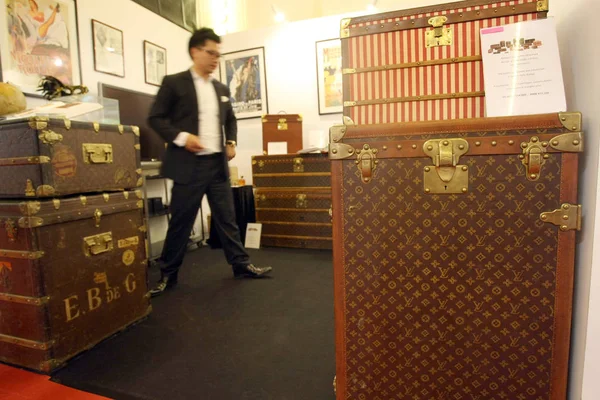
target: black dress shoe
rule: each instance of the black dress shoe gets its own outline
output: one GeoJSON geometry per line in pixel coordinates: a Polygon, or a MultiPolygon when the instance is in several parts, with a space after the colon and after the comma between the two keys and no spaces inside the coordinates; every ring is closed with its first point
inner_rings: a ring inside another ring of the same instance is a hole
{"type": "Polygon", "coordinates": [[[152,298],[158,296],[164,292],[164,291],[173,287],[177,284],[177,279],[172,278],[168,277],[163,277],[158,281],[156,286],[150,290],[150,294],[152,298]]]}
{"type": "Polygon", "coordinates": [[[259,278],[272,271],[272,267],[269,266],[265,267],[258,267],[252,264],[245,265],[234,265],[233,268],[234,277],[239,278],[245,277],[250,278],[259,278]]]}

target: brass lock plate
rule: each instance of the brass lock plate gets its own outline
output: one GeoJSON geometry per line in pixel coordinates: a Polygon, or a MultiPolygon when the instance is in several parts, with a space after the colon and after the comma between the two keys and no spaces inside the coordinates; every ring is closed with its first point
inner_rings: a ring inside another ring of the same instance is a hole
{"type": "Polygon", "coordinates": [[[89,257],[89,256],[96,255],[111,251],[114,247],[112,237],[112,232],[106,232],[101,234],[85,237],[83,239],[84,254],[89,257]]]}
{"type": "Polygon", "coordinates": [[[277,129],[280,130],[288,130],[288,126],[287,121],[285,118],[281,118],[278,120],[277,129]]]}
{"type": "Polygon", "coordinates": [[[452,28],[444,26],[448,19],[447,17],[443,16],[436,16],[438,17],[433,17],[428,20],[428,23],[434,28],[426,32],[426,47],[429,48],[441,46],[449,46],[453,44],[453,33],[452,28]]]}
{"type": "Polygon", "coordinates": [[[113,152],[111,144],[87,143],[82,144],[84,162],[87,164],[109,164],[113,163],[113,152]]]}
{"type": "Polygon", "coordinates": [[[467,193],[469,181],[468,166],[459,164],[460,157],[467,153],[469,149],[469,143],[464,139],[440,139],[430,140],[424,143],[423,148],[425,154],[432,158],[433,165],[424,167],[424,192],[430,194],[452,194],[467,193]]]}
{"type": "Polygon", "coordinates": [[[307,208],[307,195],[305,194],[300,194],[296,195],[296,208],[307,208]]]}
{"type": "Polygon", "coordinates": [[[304,172],[304,159],[302,158],[294,158],[293,161],[293,171],[297,173],[301,173],[304,172]]]}

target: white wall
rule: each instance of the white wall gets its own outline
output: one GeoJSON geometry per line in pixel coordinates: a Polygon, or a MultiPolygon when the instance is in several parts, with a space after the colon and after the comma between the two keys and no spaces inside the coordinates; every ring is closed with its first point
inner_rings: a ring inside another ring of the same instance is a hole
{"type": "Polygon", "coordinates": [[[596,211],[600,205],[598,177],[598,165],[600,141],[600,99],[598,95],[600,84],[596,66],[600,61],[600,52],[597,46],[587,47],[580,39],[594,34],[596,27],[591,16],[600,12],[600,3],[596,0],[563,0],[550,2],[551,15],[556,17],[563,72],[568,99],[569,110],[582,111],[584,117],[585,149],[582,159],[579,187],[580,191],[579,198],[584,210],[583,229],[578,238],[574,307],[574,316],[570,370],[569,400],[593,400],[600,399],[600,380],[597,375],[600,370],[600,293],[600,254],[597,250],[600,245],[600,216],[596,211]]]}

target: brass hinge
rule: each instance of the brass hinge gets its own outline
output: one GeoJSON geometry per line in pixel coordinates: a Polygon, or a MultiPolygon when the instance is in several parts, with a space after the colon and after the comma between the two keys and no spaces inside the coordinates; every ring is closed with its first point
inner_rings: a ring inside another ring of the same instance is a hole
{"type": "Polygon", "coordinates": [[[453,139],[441,139],[429,140],[424,143],[423,147],[424,153],[433,159],[433,166],[424,166],[424,192],[434,194],[449,194],[468,193],[469,178],[467,165],[459,165],[459,158],[469,151],[469,143],[464,139],[455,138],[453,139]]]}
{"type": "Polygon", "coordinates": [[[22,215],[28,216],[32,216],[37,214],[40,211],[41,207],[41,202],[37,201],[26,201],[28,202],[23,202],[19,204],[20,212],[21,210],[22,215]]]}
{"type": "Polygon", "coordinates": [[[42,143],[49,145],[53,145],[62,141],[63,139],[63,135],[57,133],[51,130],[44,130],[38,136],[42,143]]]}
{"type": "Polygon", "coordinates": [[[540,215],[540,219],[544,222],[559,226],[561,231],[575,230],[579,231],[581,230],[582,210],[582,206],[565,203],[558,209],[551,212],[545,212],[540,215]]]}
{"type": "Polygon", "coordinates": [[[351,18],[345,18],[341,20],[340,29],[340,38],[347,38],[351,35],[350,34],[349,26],[351,22],[351,18]]]}
{"type": "Polygon", "coordinates": [[[304,166],[303,162],[304,162],[303,158],[298,157],[293,159],[293,171],[297,173],[301,173],[304,172],[304,166]]]}
{"type": "Polygon", "coordinates": [[[429,19],[428,22],[434,28],[426,32],[426,47],[428,48],[442,46],[449,46],[453,44],[453,32],[451,28],[444,26],[448,19],[446,16],[437,16],[429,19]]]}
{"type": "Polygon", "coordinates": [[[60,199],[53,199],[53,203],[55,210],[59,210],[60,208],[60,203],[61,205],[60,199]]]}
{"type": "Polygon", "coordinates": [[[549,11],[549,0],[538,0],[537,3],[537,11],[540,12],[544,12],[549,11]]]}
{"type": "Polygon", "coordinates": [[[10,343],[16,345],[23,347],[41,350],[48,350],[54,345],[55,341],[43,342],[39,342],[20,338],[2,334],[0,334],[0,342],[10,343]]]}
{"type": "Polygon", "coordinates": [[[110,198],[110,194],[106,193],[103,193],[103,198],[105,202],[109,202],[110,198]]]}
{"type": "Polygon", "coordinates": [[[45,253],[42,251],[28,252],[30,251],[7,250],[0,249],[0,257],[12,258],[17,259],[22,259],[35,260],[43,257],[45,253]]]}
{"type": "Polygon", "coordinates": [[[93,124],[93,128],[96,133],[98,133],[100,129],[100,124],[98,122],[94,122],[93,124]]]}
{"type": "Polygon", "coordinates": [[[38,298],[25,296],[16,295],[3,293],[0,293],[0,301],[4,301],[9,302],[20,304],[27,304],[39,306],[47,304],[50,298],[47,296],[38,298]]]}
{"type": "Polygon", "coordinates": [[[365,144],[362,150],[356,150],[357,158],[355,162],[361,174],[361,178],[364,183],[368,183],[372,180],[373,172],[379,163],[376,159],[376,155],[378,151],[376,148],[372,148],[367,144],[365,144]]]}
{"type": "Polygon", "coordinates": [[[34,228],[42,226],[44,224],[44,220],[42,218],[38,217],[23,217],[19,218],[18,223],[19,227],[24,228],[34,228]]]}
{"type": "Polygon", "coordinates": [[[71,121],[69,119],[65,118],[63,119],[65,127],[66,130],[70,130],[72,125],[71,121]]]}
{"type": "Polygon", "coordinates": [[[46,129],[48,125],[49,119],[50,118],[44,117],[33,117],[29,119],[29,125],[32,129],[41,130],[46,129]]]}

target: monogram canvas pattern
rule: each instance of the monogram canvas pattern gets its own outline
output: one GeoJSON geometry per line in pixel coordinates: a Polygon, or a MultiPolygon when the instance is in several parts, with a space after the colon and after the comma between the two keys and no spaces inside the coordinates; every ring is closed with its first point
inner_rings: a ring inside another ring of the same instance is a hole
{"type": "Polygon", "coordinates": [[[528,181],[518,155],[462,156],[459,163],[469,166],[469,191],[465,194],[447,195],[425,194],[423,190],[423,168],[433,164],[429,158],[380,159],[371,183],[364,184],[353,159],[344,161],[341,190],[343,211],[344,333],[346,367],[346,398],[365,400],[409,399],[414,400],[527,400],[547,399],[552,389],[551,373],[554,341],[558,227],[540,221],[540,213],[560,208],[561,154],[549,154],[539,181],[528,181]]]}

